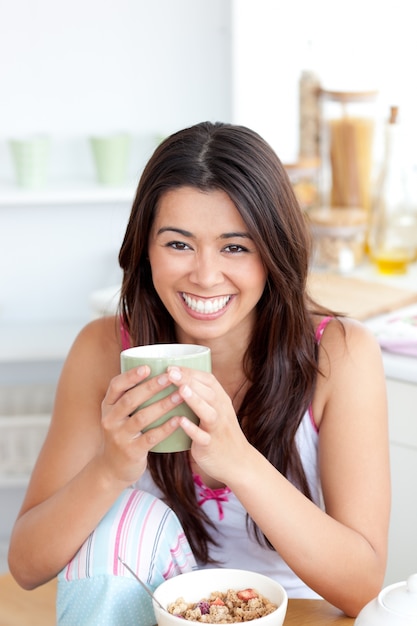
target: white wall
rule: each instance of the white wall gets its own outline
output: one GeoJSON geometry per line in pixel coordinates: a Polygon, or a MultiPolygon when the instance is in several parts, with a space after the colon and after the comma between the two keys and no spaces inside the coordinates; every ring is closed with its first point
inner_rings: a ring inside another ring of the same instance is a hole
{"type": "Polygon", "coordinates": [[[2,0],[0,27],[0,88],[2,92],[2,112],[0,118],[0,134],[5,136],[16,133],[39,131],[80,134],[124,128],[139,131],[164,133],[206,117],[229,116],[230,47],[230,3],[226,0],[76,0],[69,2],[51,0],[2,0]]]}
{"type": "Polygon", "coordinates": [[[88,296],[92,290],[112,285],[119,280],[117,257],[138,176],[155,143],[155,137],[202,120],[231,120],[230,1],[225,0],[74,0],[67,2],[52,0],[0,0],[0,327],[15,322],[86,320],[90,314],[88,296]],[[95,185],[95,173],[88,138],[90,134],[111,132],[124,129],[133,134],[134,143],[130,167],[128,191],[118,201],[93,204],[82,201],[83,190],[95,185]],[[31,193],[16,190],[14,170],[7,141],[11,136],[47,132],[51,139],[51,159],[48,184],[34,205],[31,193]],[[79,203],[67,202],[66,189],[70,194],[79,192],[79,203]]]}
{"type": "Polygon", "coordinates": [[[37,206],[16,206],[9,209],[0,207],[0,252],[1,274],[0,305],[0,324],[57,321],[67,322],[88,320],[90,315],[89,306],[90,294],[93,290],[119,283],[120,277],[117,261],[118,252],[129,213],[129,202],[110,203],[37,206]]]}
{"type": "Polygon", "coordinates": [[[231,110],[230,89],[230,1],[226,0],[77,0],[68,3],[48,0],[1,0],[0,39],[0,85],[1,105],[0,128],[0,185],[12,183],[14,174],[7,144],[7,138],[33,133],[49,133],[53,140],[50,182],[91,177],[94,173],[89,150],[85,140],[91,134],[128,130],[148,143],[149,135],[164,135],[183,126],[206,119],[229,119],[231,110]]]}

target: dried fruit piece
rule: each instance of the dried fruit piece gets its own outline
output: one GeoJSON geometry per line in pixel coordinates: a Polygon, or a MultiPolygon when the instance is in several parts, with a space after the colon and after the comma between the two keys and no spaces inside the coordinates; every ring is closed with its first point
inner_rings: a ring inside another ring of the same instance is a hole
{"type": "Polygon", "coordinates": [[[205,601],[202,601],[197,604],[197,608],[199,608],[202,615],[209,614],[210,610],[210,606],[209,602],[205,601]]]}
{"type": "Polygon", "coordinates": [[[237,592],[237,596],[243,601],[247,601],[258,597],[258,595],[253,589],[249,588],[237,592]]]}

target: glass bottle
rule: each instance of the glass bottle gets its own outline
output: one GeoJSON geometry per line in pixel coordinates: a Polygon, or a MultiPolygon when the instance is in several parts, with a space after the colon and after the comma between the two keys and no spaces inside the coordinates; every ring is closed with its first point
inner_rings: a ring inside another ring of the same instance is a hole
{"type": "Polygon", "coordinates": [[[375,263],[379,272],[386,274],[398,274],[405,273],[415,254],[415,235],[417,218],[412,204],[408,182],[408,168],[404,158],[405,153],[401,131],[401,127],[398,121],[398,107],[392,106],[390,110],[390,116],[385,128],[385,140],[384,155],[379,180],[376,191],[369,232],[368,243],[371,258],[375,263]]]}

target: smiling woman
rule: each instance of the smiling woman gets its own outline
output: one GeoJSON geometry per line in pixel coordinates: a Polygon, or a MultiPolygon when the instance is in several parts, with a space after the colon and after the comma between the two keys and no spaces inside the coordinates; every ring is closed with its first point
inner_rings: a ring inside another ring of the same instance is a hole
{"type": "Polygon", "coordinates": [[[379,346],[371,333],[358,323],[336,315],[313,302],[307,291],[310,252],[308,229],[286,173],[277,155],[257,133],[243,126],[204,122],[175,133],[157,146],[140,179],[119,257],[123,278],[118,315],[93,321],[82,330],[69,354],[60,378],[52,422],[12,536],[9,559],[11,571],[23,587],[33,588],[58,574],[58,626],[93,623],[149,626],[156,620],[134,580],[118,561],[118,555],[153,589],[163,580],[197,567],[214,566],[258,571],[280,582],[291,598],[324,598],[352,616],[381,589],[385,569],[390,498],[385,380],[379,346]],[[120,351],[132,345],[178,343],[207,345],[212,352],[212,373],[175,366],[151,378],[148,364],[120,373],[120,351]],[[180,427],[192,440],[190,451],[155,454],[152,449],[180,427]],[[180,415],[148,430],[148,426],[184,401],[199,419],[198,425],[180,415]],[[163,399],[148,402],[171,385],[175,387],[163,399]]]}

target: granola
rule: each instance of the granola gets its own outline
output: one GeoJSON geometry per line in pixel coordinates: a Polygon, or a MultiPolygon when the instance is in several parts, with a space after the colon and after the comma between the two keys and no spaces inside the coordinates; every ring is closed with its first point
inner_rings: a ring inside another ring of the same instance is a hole
{"type": "Polygon", "coordinates": [[[195,603],[187,603],[182,596],[168,606],[168,611],[172,614],[189,621],[214,624],[226,624],[250,621],[262,617],[271,613],[277,609],[277,606],[253,589],[249,588],[238,591],[230,589],[226,592],[213,591],[209,598],[205,598],[195,603]]]}

